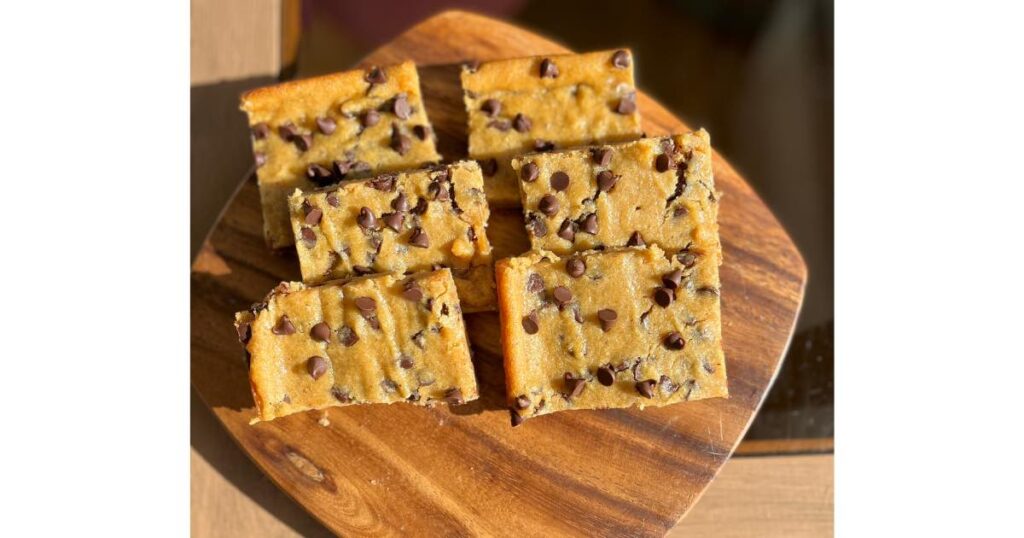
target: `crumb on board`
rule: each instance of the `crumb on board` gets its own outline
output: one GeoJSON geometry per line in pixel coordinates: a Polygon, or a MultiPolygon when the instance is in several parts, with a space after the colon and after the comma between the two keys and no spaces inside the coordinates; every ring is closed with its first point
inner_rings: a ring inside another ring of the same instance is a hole
{"type": "Polygon", "coordinates": [[[328,413],[325,409],[325,411],[323,411],[322,415],[318,420],[318,424],[323,427],[329,427],[330,425],[329,416],[328,418],[328,413]]]}

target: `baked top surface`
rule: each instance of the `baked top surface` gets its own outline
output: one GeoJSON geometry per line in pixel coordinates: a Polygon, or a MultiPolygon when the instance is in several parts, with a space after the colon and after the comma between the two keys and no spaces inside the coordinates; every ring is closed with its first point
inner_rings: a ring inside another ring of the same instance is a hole
{"type": "Polygon", "coordinates": [[[673,252],[693,243],[717,243],[717,198],[712,171],[710,142],[707,132],[702,129],[696,132],[663,137],[647,138],[628,143],[520,156],[511,161],[522,193],[523,208],[532,248],[563,254],[574,251],[605,247],[625,246],[640,239],[640,245],[653,243],[673,252]]]}
{"type": "Polygon", "coordinates": [[[495,305],[493,284],[492,251],[486,232],[489,213],[479,166],[472,160],[454,164],[351,181],[316,191],[294,192],[289,201],[292,227],[304,282],[313,283],[360,274],[387,272],[403,273],[427,270],[439,265],[451,268],[466,311],[493,309],[495,305]]]}
{"type": "Polygon", "coordinates": [[[518,189],[509,165],[509,157],[546,147],[565,148],[599,142],[616,142],[637,138],[641,133],[640,118],[635,102],[632,55],[627,49],[572,55],[543,56],[486,62],[475,69],[464,67],[461,76],[468,119],[468,151],[470,157],[484,162],[485,178],[489,201],[500,206],[513,206],[519,203],[518,189]]]}
{"type": "Polygon", "coordinates": [[[722,349],[718,264],[717,256],[696,256],[692,264],[653,246],[587,252],[560,258],[551,253],[537,252],[497,262],[507,392],[514,420],[562,410],[659,406],[684,401],[728,395],[724,355],[722,349]],[[666,288],[665,277],[675,278],[675,288],[666,288]],[[582,262],[582,268],[572,266],[582,262]]]}
{"type": "Polygon", "coordinates": [[[478,392],[455,287],[448,268],[410,276],[387,274],[364,277],[310,288],[300,283],[283,283],[260,305],[236,315],[236,325],[250,358],[249,376],[259,420],[267,420],[302,411],[358,403],[389,403],[406,401],[425,406],[452,397],[456,389],[462,402],[476,399],[478,392]]]}
{"type": "Polygon", "coordinates": [[[413,61],[392,66],[355,70],[258,89],[243,95],[241,107],[248,115],[257,165],[257,176],[261,189],[265,232],[272,247],[291,245],[293,239],[288,221],[287,198],[295,188],[308,189],[342,179],[419,166],[441,160],[422,99],[417,71],[413,61]],[[310,165],[317,165],[334,174],[310,179],[310,165]],[[343,173],[335,172],[334,161],[342,163],[343,173]]]}

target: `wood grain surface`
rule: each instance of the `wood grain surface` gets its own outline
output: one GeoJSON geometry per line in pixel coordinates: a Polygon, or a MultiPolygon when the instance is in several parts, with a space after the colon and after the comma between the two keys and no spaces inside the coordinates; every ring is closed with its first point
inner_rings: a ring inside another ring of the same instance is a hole
{"type": "MultiPolygon", "coordinates": [[[[354,406],[330,411],[329,426],[318,423],[322,413],[300,414],[249,427],[254,411],[242,355],[231,321],[233,313],[259,299],[279,281],[300,278],[296,256],[271,254],[263,242],[258,194],[254,179],[245,180],[212,231],[193,266],[191,290],[192,384],[247,455],[282,489],[330,529],[341,535],[501,535],[662,536],[692,507],[739,442],[777,372],[802,300],[806,270],[801,256],[777,220],[727,162],[716,153],[713,163],[717,187],[723,194],[719,214],[725,261],[722,270],[723,335],[732,398],[694,402],[659,409],[580,411],[552,414],[513,430],[507,422],[497,314],[467,315],[482,398],[462,407],[354,406]]],[[[439,149],[448,160],[465,156],[465,118],[458,81],[459,62],[468,58],[486,59],[565,52],[566,48],[511,25],[463,12],[445,12],[418,25],[367,57],[362,64],[387,64],[409,59],[418,62],[427,111],[439,137],[439,149]]],[[[494,210],[488,232],[498,257],[518,254],[528,247],[519,211],[494,210]]],[[[688,129],[679,120],[641,92],[638,100],[647,134],[658,135],[688,129]]]]}

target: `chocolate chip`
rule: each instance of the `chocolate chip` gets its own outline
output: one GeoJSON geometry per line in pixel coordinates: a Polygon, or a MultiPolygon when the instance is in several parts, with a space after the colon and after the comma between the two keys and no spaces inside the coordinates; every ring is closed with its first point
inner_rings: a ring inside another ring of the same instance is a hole
{"type": "MultiPolygon", "coordinates": [[[[664,153],[670,154],[674,154],[676,151],[676,145],[674,140],[670,137],[666,137],[662,139],[660,143],[664,153]]],[[[683,165],[685,168],[685,161],[683,165]]]]}
{"type": "Polygon", "coordinates": [[[364,230],[370,230],[377,229],[377,220],[372,210],[366,207],[362,207],[356,219],[357,225],[364,230]]]}
{"type": "Polygon", "coordinates": [[[484,161],[480,163],[481,169],[484,176],[489,177],[494,176],[498,170],[498,164],[497,160],[492,158],[484,161]]]}
{"type": "Polygon", "coordinates": [[[543,218],[536,214],[530,214],[527,218],[526,228],[536,237],[544,237],[547,233],[548,230],[543,218]]]}
{"type": "Polygon", "coordinates": [[[371,168],[370,164],[366,162],[357,160],[352,162],[351,167],[351,171],[356,172],[366,172],[372,169],[371,168]]]}
{"type": "Polygon", "coordinates": [[[433,200],[442,201],[447,201],[450,197],[448,181],[433,181],[428,187],[428,194],[433,200]]]}
{"type": "Polygon", "coordinates": [[[532,121],[526,116],[520,113],[514,117],[514,118],[512,123],[513,127],[517,132],[524,133],[529,131],[532,127],[532,121]]]}
{"type": "Polygon", "coordinates": [[[567,304],[571,301],[573,296],[571,291],[567,288],[563,286],[556,286],[552,292],[552,296],[557,303],[561,307],[567,304]]]}
{"type": "Polygon", "coordinates": [[[348,392],[341,389],[337,387],[332,387],[330,392],[335,399],[342,403],[352,403],[353,399],[348,392]]]}
{"type": "Polygon", "coordinates": [[[674,298],[674,294],[672,290],[664,287],[657,287],[654,293],[654,300],[660,307],[667,308],[671,304],[674,298]]]}
{"type": "Polygon", "coordinates": [[[236,326],[236,330],[238,337],[239,341],[243,344],[247,344],[251,338],[251,323],[243,323],[236,326]]]}
{"type": "Polygon", "coordinates": [[[628,68],[630,65],[630,57],[627,51],[623,50],[618,50],[613,54],[612,61],[612,65],[617,68],[628,68]]]}
{"type": "Polygon", "coordinates": [[[487,123],[487,127],[493,128],[499,130],[497,131],[506,132],[511,129],[512,126],[510,121],[506,119],[496,119],[487,123]]]}
{"type": "Polygon", "coordinates": [[[352,268],[354,273],[360,276],[374,273],[375,272],[372,267],[361,265],[353,265],[352,268]]]}
{"type": "Polygon", "coordinates": [[[553,142],[539,139],[534,142],[534,147],[535,151],[540,152],[546,152],[551,151],[555,149],[555,145],[553,142]]]}
{"type": "Polygon", "coordinates": [[[401,213],[387,213],[382,216],[382,220],[387,227],[396,232],[400,232],[405,219],[405,215],[401,213]]]}
{"type": "Polygon", "coordinates": [[[617,314],[615,310],[611,309],[600,309],[597,314],[599,321],[603,331],[606,332],[610,331],[617,319],[617,314]]]}
{"type": "Polygon", "coordinates": [[[409,207],[406,195],[404,193],[400,193],[396,198],[392,200],[391,205],[392,208],[397,211],[402,212],[408,211],[409,207]]]}
{"type": "Polygon", "coordinates": [[[577,227],[576,223],[567,218],[561,224],[557,233],[558,237],[574,243],[576,227],[577,227]]]}
{"type": "Polygon", "coordinates": [[[393,380],[389,379],[385,379],[380,382],[380,386],[383,391],[387,393],[394,393],[397,389],[397,384],[393,380]]]}
{"type": "Polygon", "coordinates": [[[254,160],[257,167],[262,167],[266,162],[266,157],[264,153],[260,152],[254,152],[254,160]]]}
{"type": "Polygon", "coordinates": [[[481,61],[474,59],[464,60],[463,64],[467,70],[475,73],[479,69],[481,61]]]}
{"type": "Polygon", "coordinates": [[[575,377],[571,373],[567,372],[564,375],[564,380],[566,388],[566,397],[570,399],[577,397],[582,393],[585,387],[586,383],[585,379],[575,377]]]}
{"type": "Polygon", "coordinates": [[[471,242],[475,242],[477,238],[475,230],[472,226],[467,229],[467,237],[471,242]]]}
{"type": "Polygon", "coordinates": [[[532,311],[529,315],[522,317],[522,325],[525,332],[530,335],[535,334],[539,331],[539,322],[538,315],[536,311],[532,311]]]}
{"type": "Polygon", "coordinates": [[[293,141],[298,149],[304,152],[308,150],[312,147],[313,141],[312,136],[308,134],[304,134],[293,137],[293,141]]]}
{"type": "Polygon", "coordinates": [[[595,148],[591,150],[591,156],[592,160],[597,166],[606,167],[610,164],[612,153],[611,148],[595,148]]]}
{"type": "Polygon", "coordinates": [[[309,375],[315,380],[322,376],[327,370],[327,361],[325,358],[318,356],[313,356],[308,359],[306,364],[309,375]]]}
{"type": "Polygon", "coordinates": [[[568,259],[565,266],[567,273],[574,278],[579,278],[585,273],[586,265],[583,259],[574,256],[568,259]]]}
{"type": "Polygon", "coordinates": [[[598,224],[596,214],[591,213],[585,216],[584,216],[580,225],[580,230],[584,232],[592,235],[596,235],[598,231],[598,224]]]}
{"type": "Polygon", "coordinates": [[[636,96],[635,92],[630,92],[622,97],[615,108],[615,112],[620,114],[627,115],[636,112],[637,107],[636,104],[636,96]]]}
{"type": "Polygon", "coordinates": [[[422,141],[425,141],[429,137],[430,133],[429,127],[422,125],[416,125],[411,128],[415,136],[422,141]]]}
{"type": "Polygon", "coordinates": [[[339,339],[341,343],[347,347],[351,347],[353,345],[358,342],[359,338],[357,334],[348,326],[342,326],[338,331],[339,339]]]}
{"type": "Polygon", "coordinates": [[[642,247],[646,246],[645,242],[642,236],[638,231],[634,231],[629,238],[627,242],[627,246],[637,246],[642,247]]]}
{"type": "Polygon", "coordinates": [[[287,141],[291,141],[295,137],[299,135],[298,130],[295,125],[291,122],[287,122],[278,128],[278,132],[280,137],[287,141]]]}
{"type": "Polygon", "coordinates": [[[524,420],[519,414],[519,413],[514,410],[510,410],[510,423],[512,427],[516,427],[521,425],[524,420]]]}
{"type": "Polygon", "coordinates": [[[558,191],[563,191],[567,189],[569,184],[569,177],[564,171],[558,171],[551,175],[550,181],[550,185],[553,190],[558,191]]]}
{"type": "Polygon", "coordinates": [[[464,403],[463,394],[459,388],[454,387],[447,390],[444,394],[443,400],[448,403],[452,405],[460,405],[464,403]]]}
{"type": "Polygon", "coordinates": [[[549,59],[546,58],[541,61],[539,70],[539,74],[541,78],[557,78],[559,75],[559,71],[556,65],[549,59]]]}
{"type": "Polygon", "coordinates": [[[615,379],[615,373],[613,369],[610,365],[605,365],[597,368],[597,377],[599,382],[604,386],[613,386],[615,379]]]}
{"type": "Polygon", "coordinates": [[[358,310],[365,314],[366,313],[371,313],[375,312],[376,308],[376,303],[374,299],[369,297],[358,297],[354,300],[354,304],[358,310]]]}
{"type": "Polygon", "coordinates": [[[545,286],[544,281],[540,274],[536,273],[531,273],[527,280],[527,284],[526,288],[528,292],[535,293],[543,291],[545,286]]]}
{"type": "Polygon", "coordinates": [[[295,328],[287,315],[282,315],[272,329],[272,333],[276,335],[289,335],[295,333],[295,328]]]}
{"type": "Polygon", "coordinates": [[[389,174],[383,174],[372,178],[374,179],[369,180],[368,185],[373,188],[380,191],[385,192],[393,191],[396,183],[396,176],[389,174]]]}
{"type": "Polygon", "coordinates": [[[679,205],[681,206],[676,207],[673,212],[673,217],[677,217],[676,218],[684,216],[688,214],[688,210],[685,206],[679,205]]]}
{"type": "Polygon", "coordinates": [[[647,379],[649,380],[640,381],[635,384],[636,389],[638,393],[646,398],[651,399],[654,397],[654,388],[657,382],[652,379],[647,379]]]}
{"type": "Polygon", "coordinates": [[[269,128],[266,122],[262,122],[251,126],[251,132],[254,139],[259,140],[265,139],[269,133],[269,128]]]}
{"type": "Polygon", "coordinates": [[[291,403],[291,400],[289,395],[287,394],[285,394],[282,399],[283,402],[289,404],[291,403]]]}
{"type": "Polygon", "coordinates": [[[428,201],[424,198],[421,198],[417,200],[417,205],[410,210],[414,214],[421,215],[426,213],[429,207],[428,201]]]}
{"type": "Polygon", "coordinates": [[[683,273],[681,269],[677,269],[662,276],[662,281],[664,286],[669,289],[673,290],[679,288],[682,279],[683,273]]]}
{"type": "Polygon", "coordinates": [[[426,233],[420,228],[415,228],[410,236],[409,243],[414,246],[422,248],[429,248],[429,238],[426,233]]]}
{"type": "Polygon", "coordinates": [[[612,173],[611,171],[606,170],[598,173],[596,178],[599,190],[603,192],[610,192],[616,184],[619,177],[612,173]]]}
{"type": "Polygon", "coordinates": [[[399,364],[402,369],[409,369],[414,366],[414,362],[412,358],[407,355],[402,355],[399,360],[399,364]]]}
{"type": "Polygon", "coordinates": [[[414,281],[409,283],[402,292],[402,296],[406,299],[413,302],[419,302],[423,297],[423,291],[414,281]]]}
{"type": "Polygon", "coordinates": [[[408,136],[401,134],[397,129],[393,129],[391,137],[391,148],[400,155],[404,156],[406,154],[411,150],[412,145],[412,141],[408,136]]]}
{"type": "Polygon", "coordinates": [[[669,170],[670,164],[670,159],[668,155],[663,153],[656,156],[654,163],[655,169],[659,172],[665,172],[669,170]]]}
{"type": "Polygon", "coordinates": [[[663,339],[663,346],[670,350],[682,350],[685,346],[685,342],[682,336],[679,332],[673,331],[666,335],[663,339]]]}
{"type": "Polygon", "coordinates": [[[481,106],[481,110],[486,114],[492,118],[497,116],[500,112],[501,108],[501,104],[498,100],[494,99],[486,99],[481,106]]]}
{"type": "Polygon", "coordinates": [[[680,252],[677,256],[677,260],[687,268],[691,267],[695,264],[696,260],[696,256],[689,252],[680,252]]]}
{"type": "Polygon", "coordinates": [[[380,120],[380,115],[378,111],[372,109],[364,112],[361,117],[360,122],[363,127],[370,127],[376,125],[380,120]]]}
{"type": "Polygon", "coordinates": [[[519,410],[524,410],[529,408],[531,402],[529,398],[524,395],[520,395],[515,399],[514,403],[514,407],[519,410]]]}
{"type": "Polygon", "coordinates": [[[352,166],[351,161],[344,160],[334,160],[332,166],[335,175],[340,179],[345,177],[349,172],[352,166]]]}
{"type": "Polygon", "coordinates": [[[305,223],[310,226],[314,226],[319,224],[322,218],[323,214],[322,210],[318,208],[312,208],[305,214],[305,223]]]}
{"type": "Polygon", "coordinates": [[[316,233],[312,229],[308,227],[301,227],[300,234],[303,245],[308,248],[312,248],[315,246],[317,239],[316,233]]]}
{"type": "Polygon", "coordinates": [[[339,207],[340,203],[336,193],[331,193],[327,195],[326,200],[328,204],[335,208],[339,207]]]}
{"type": "Polygon", "coordinates": [[[520,172],[521,179],[526,182],[535,182],[539,175],[539,168],[537,164],[533,162],[529,162],[524,165],[520,172]]]}
{"type": "Polygon", "coordinates": [[[404,120],[410,118],[411,110],[406,94],[402,93],[396,96],[392,104],[392,111],[398,118],[404,120]]]}
{"type": "Polygon", "coordinates": [[[440,314],[443,316],[447,316],[449,312],[448,305],[445,303],[443,303],[440,310],[440,314]]]}
{"type": "Polygon", "coordinates": [[[364,77],[365,81],[372,85],[385,83],[387,80],[387,75],[379,66],[371,66],[368,70],[364,77]]]}
{"type": "Polygon", "coordinates": [[[329,135],[336,131],[336,122],[332,118],[326,117],[322,118],[318,118],[315,120],[319,130],[325,135],[329,135]]]}
{"type": "Polygon", "coordinates": [[[335,182],[331,171],[319,164],[311,164],[307,166],[306,175],[308,180],[317,185],[323,187],[335,182]]]}
{"type": "Polygon", "coordinates": [[[546,194],[540,199],[538,206],[539,210],[546,215],[553,216],[559,211],[559,204],[558,200],[554,195],[546,194]]]}
{"type": "Polygon", "coordinates": [[[312,327],[310,331],[310,335],[312,339],[325,343],[329,342],[331,332],[330,328],[326,322],[320,322],[312,327]]]}

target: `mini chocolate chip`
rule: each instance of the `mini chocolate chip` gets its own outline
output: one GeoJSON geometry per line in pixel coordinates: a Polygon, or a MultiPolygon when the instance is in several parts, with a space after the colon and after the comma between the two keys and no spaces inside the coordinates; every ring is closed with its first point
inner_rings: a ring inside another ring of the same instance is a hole
{"type": "Polygon", "coordinates": [[[287,122],[278,128],[278,132],[280,137],[287,141],[291,141],[294,137],[298,136],[298,131],[295,125],[291,122],[287,122]]]}
{"type": "Polygon", "coordinates": [[[404,156],[406,154],[411,150],[412,145],[412,141],[408,136],[400,134],[398,130],[394,128],[391,138],[391,148],[400,155],[404,156]]]}
{"type": "Polygon", "coordinates": [[[654,397],[654,388],[657,382],[651,378],[646,380],[637,382],[635,386],[638,393],[646,398],[651,399],[654,397]]]}
{"type": "Polygon", "coordinates": [[[380,386],[383,391],[387,393],[394,393],[397,389],[397,384],[393,380],[389,379],[385,379],[380,382],[380,386]]]}
{"type": "Polygon", "coordinates": [[[685,206],[679,205],[681,206],[676,207],[673,212],[673,216],[677,218],[680,217],[684,216],[688,214],[688,210],[685,206]]]}
{"type": "Polygon", "coordinates": [[[519,413],[514,410],[510,410],[510,423],[512,427],[516,427],[521,425],[524,420],[519,413]]]}
{"type": "Polygon", "coordinates": [[[340,179],[345,177],[349,172],[352,166],[351,161],[334,160],[332,166],[333,170],[336,176],[340,179]]]}
{"type": "Polygon", "coordinates": [[[563,306],[571,301],[573,296],[571,291],[567,288],[563,286],[556,286],[552,292],[552,296],[557,303],[558,303],[560,307],[563,306]]]}
{"type": "Polygon", "coordinates": [[[581,324],[585,323],[578,303],[572,303],[572,310],[574,319],[577,323],[581,324]]]}
{"type": "Polygon", "coordinates": [[[599,382],[604,386],[613,386],[615,379],[615,373],[611,365],[605,365],[597,368],[597,377],[599,382]]]}
{"type": "Polygon", "coordinates": [[[677,256],[678,261],[688,268],[693,266],[696,261],[696,256],[689,252],[680,252],[677,256]]]}
{"type": "Polygon", "coordinates": [[[616,113],[626,115],[636,112],[637,107],[636,104],[636,96],[635,92],[630,92],[622,97],[616,106],[615,111],[616,113]]]}
{"type": "Polygon", "coordinates": [[[412,358],[407,355],[401,355],[399,362],[400,367],[404,369],[409,369],[414,366],[414,362],[412,358]]]}
{"type": "Polygon", "coordinates": [[[310,331],[310,335],[312,339],[325,343],[329,342],[331,332],[330,328],[326,322],[320,322],[312,327],[310,331]]]}
{"type": "Polygon", "coordinates": [[[322,376],[327,370],[327,362],[325,358],[318,356],[312,356],[307,361],[307,370],[310,376],[315,380],[322,376]]]}
{"type": "Polygon", "coordinates": [[[630,65],[630,58],[628,52],[624,50],[618,50],[613,54],[612,61],[612,65],[617,68],[628,68],[630,65]]]}
{"type": "Polygon", "coordinates": [[[319,224],[322,218],[323,213],[321,209],[317,208],[313,208],[305,215],[305,222],[307,225],[314,226],[319,224]]]}
{"type": "Polygon", "coordinates": [[[514,129],[518,132],[523,133],[527,132],[531,129],[532,125],[532,121],[526,116],[520,113],[514,117],[512,124],[514,129]]]}
{"type": "Polygon", "coordinates": [[[586,383],[585,379],[575,377],[571,373],[567,372],[564,375],[564,380],[566,388],[566,396],[570,399],[577,397],[582,393],[585,387],[586,383]]]}
{"type": "Polygon", "coordinates": [[[407,98],[406,94],[402,93],[396,96],[392,104],[392,111],[398,118],[404,120],[409,118],[411,113],[411,108],[407,98]]]}
{"type": "Polygon", "coordinates": [[[371,168],[370,164],[366,162],[357,160],[352,162],[351,167],[351,171],[356,172],[366,172],[372,169],[371,168]]]}
{"type": "Polygon", "coordinates": [[[567,189],[569,184],[569,175],[562,171],[558,171],[551,175],[550,181],[550,185],[553,190],[558,191],[563,191],[567,189]]]}
{"type": "Polygon", "coordinates": [[[521,395],[516,398],[514,403],[514,407],[519,410],[524,410],[529,408],[531,402],[529,398],[525,395],[521,395]]]}
{"type": "Polygon", "coordinates": [[[567,273],[574,278],[580,278],[585,272],[586,268],[586,264],[583,259],[574,256],[568,259],[565,266],[567,273]]]}
{"type": "Polygon", "coordinates": [[[543,291],[545,286],[544,281],[540,274],[536,273],[531,273],[527,280],[527,284],[526,288],[528,292],[535,293],[543,291]]]}
{"type": "Polygon", "coordinates": [[[535,182],[539,175],[539,168],[537,164],[533,162],[529,162],[523,166],[520,173],[521,179],[526,182],[535,182]]]}
{"type": "Polygon", "coordinates": [[[549,59],[546,58],[541,61],[539,69],[539,74],[541,78],[557,78],[559,75],[559,71],[556,65],[549,59]]]}
{"type": "Polygon", "coordinates": [[[312,136],[308,134],[304,134],[296,136],[292,139],[298,149],[304,152],[308,150],[312,147],[313,141],[312,136]]]}
{"type": "Polygon", "coordinates": [[[409,207],[408,201],[406,195],[403,193],[399,193],[397,197],[391,201],[391,206],[395,211],[403,212],[408,211],[409,207]]]}
{"type": "Polygon", "coordinates": [[[243,344],[247,344],[251,337],[251,323],[243,323],[236,326],[236,330],[238,337],[239,341],[243,344]]]}
{"type": "Polygon", "coordinates": [[[290,404],[291,402],[290,396],[287,394],[285,394],[282,399],[283,402],[286,403],[290,404]]]}
{"type": "Polygon", "coordinates": [[[541,199],[539,202],[538,207],[541,212],[548,216],[556,215],[559,209],[559,204],[558,200],[554,195],[546,194],[541,199]]]}
{"type": "Polygon", "coordinates": [[[353,399],[348,392],[341,389],[337,387],[332,387],[330,392],[335,399],[342,403],[352,403],[353,399]]]}
{"type": "Polygon", "coordinates": [[[371,109],[364,112],[361,117],[360,122],[363,127],[370,127],[376,125],[380,120],[380,115],[378,111],[371,109]]]}
{"type": "Polygon", "coordinates": [[[566,240],[570,242],[574,242],[575,236],[575,232],[576,224],[572,221],[570,219],[566,218],[562,223],[559,228],[557,235],[561,238],[566,240]]]}
{"type": "Polygon", "coordinates": [[[406,299],[413,302],[419,302],[423,297],[423,291],[415,282],[411,282],[402,292],[402,296],[406,299]]]}
{"type": "Polygon", "coordinates": [[[529,315],[522,317],[522,325],[525,332],[530,335],[535,334],[539,331],[539,324],[538,315],[536,311],[532,311],[529,315]]]}
{"type": "Polygon", "coordinates": [[[282,315],[272,329],[272,333],[276,335],[289,335],[295,333],[295,328],[287,315],[282,315]]]}
{"type": "Polygon", "coordinates": [[[474,59],[468,59],[463,62],[464,67],[471,72],[475,72],[479,69],[481,61],[474,59]]]}
{"type": "Polygon", "coordinates": [[[332,172],[323,166],[318,164],[311,164],[307,166],[306,175],[311,182],[322,187],[334,183],[332,172]]]}
{"type": "Polygon", "coordinates": [[[450,197],[448,181],[433,181],[428,187],[428,194],[433,200],[442,201],[447,201],[450,197]]]}
{"type": "Polygon", "coordinates": [[[266,122],[262,122],[251,126],[251,132],[254,139],[259,140],[265,139],[269,132],[269,128],[266,122]]]}
{"type": "Polygon", "coordinates": [[[467,237],[471,242],[475,242],[477,238],[475,230],[472,226],[467,229],[467,237]]]}
{"type": "Polygon", "coordinates": [[[447,303],[443,303],[440,310],[440,314],[446,317],[449,313],[449,311],[447,303]]]}
{"type": "Polygon", "coordinates": [[[358,297],[354,300],[354,304],[357,309],[364,313],[370,313],[375,312],[376,308],[376,303],[374,299],[369,297],[358,297]]]}
{"type": "Polygon", "coordinates": [[[534,142],[534,147],[535,151],[540,152],[546,152],[551,151],[555,149],[555,145],[553,142],[539,139],[534,142]]]}
{"type": "Polygon", "coordinates": [[[596,235],[598,231],[598,224],[596,214],[590,213],[584,217],[580,226],[580,230],[587,233],[592,235],[596,235]]]}
{"type": "Polygon", "coordinates": [[[543,218],[536,214],[530,214],[527,219],[526,228],[536,237],[543,237],[547,234],[548,230],[543,218]]]}
{"type": "Polygon", "coordinates": [[[410,236],[409,243],[414,246],[422,248],[429,248],[429,238],[426,233],[420,228],[415,228],[410,236]]]}
{"type": "Polygon", "coordinates": [[[327,195],[326,200],[328,204],[335,208],[339,207],[340,203],[336,193],[332,193],[327,195]]]}
{"type": "Polygon", "coordinates": [[[634,231],[629,238],[627,242],[627,246],[637,246],[642,247],[646,246],[645,242],[642,236],[638,231],[634,231]]]}
{"type": "Polygon", "coordinates": [[[400,232],[405,219],[405,215],[401,213],[387,213],[382,216],[382,220],[387,227],[396,232],[400,232]]]}
{"type": "Polygon", "coordinates": [[[364,77],[365,81],[372,85],[377,84],[384,84],[387,80],[387,76],[383,69],[377,66],[371,66],[368,70],[364,77]]]}
{"type": "Polygon", "coordinates": [[[356,219],[357,225],[364,230],[368,230],[377,229],[377,220],[372,210],[366,207],[362,207],[356,219]]]}
{"type": "Polygon", "coordinates": [[[669,170],[670,164],[670,157],[666,154],[663,153],[656,156],[654,163],[655,169],[659,172],[665,172],[669,170]]]}
{"type": "Polygon", "coordinates": [[[481,110],[486,114],[492,118],[497,116],[500,112],[501,108],[501,104],[498,100],[494,99],[486,99],[481,106],[481,110]]]}
{"type": "Polygon", "coordinates": [[[484,176],[489,177],[494,176],[498,170],[499,166],[497,160],[492,158],[484,161],[480,163],[481,169],[484,176]]]}
{"type": "Polygon", "coordinates": [[[664,287],[657,287],[654,293],[654,300],[660,307],[667,308],[671,304],[674,298],[674,294],[672,290],[664,287]]]}
{"type": "Polygon", "coordinates": [[[369,180],[368,185],[373,188],[380,191],[387,192],[392,191],[394,188],[396,180],[396,176],[389,174],[383,174],[372,178],[374,179],[369,180]]]}
{"type": "Polygon", "coordinates": [[[329,135],[336,131],[336,122],[332,118],[326,117],[322,118],[318,118],[315,120],[319,130],[325,135],[329,135]]]}
{"type": "Polygon", "coordinates": [[[676,289],[680,286],[683,274],[682,269],[677,269],[662,276],[662,281],[664,286],[669,289],[676,289]]]}
{"type": "Polygon", "coordinates": [[[617,176],[610,171],[605,170],[598,173],[596,178],[599,190],[603,192],[609,192],[613,189],[619,178],[619,176],[617,176]]]}
{"type": "Polygon", "coordinates": [[[429,207],[428,201],[424,198],[419,198],[416,206],[411,209],[411,212],[414,214],[421,215],[426,213],[429,207]]]}
{"type": "Polygon", "coordinates": [[[617,314],[615,310],[611,309],[600,309],[597,314],[601,327],[604,332],[608,332],[613,327],[615,322],[617,319],[617,314]]]}
{"type": "Polygon", "coordinates": [[[262,167],[266,162],[266,157],[264,153],[260,152],[254,152],[254,160],[257,167],[262,167]]]}
{"type": "Polygon", "coordinates": [[[454,387],[447,390],[444,394],[443,400],[448,403],[452,405],[460,405],[464,403],[463,395],[460,389],[456,387],[454,387]]]}
{"type": "Polygon", "coordinates": [[[423,125],[416,125],[411,128],[415,136],[422,141],[424,141],[430,136],[430,131],[428,127],[423,125]]]}
{"type": "Polygon", "coordinates": [[[303,245],[308,248],[313,248],[317,241],[317,237],[315,232],[311,228],[307,227],[301,227],[300,234],[303,245]]]}
{"type": "Polygon", "coordinates": [[[607,167],[610,163],[612,155],[612,152],[610,148],[595,148],[591,150],[591,156],[594,163],[595,164],[602,167],[607,167]]]}
{"type": "Polygon", "coordinates": [[[347,347],[351,347],[353,345],[358,342],[359,338],[352,328],[346,325],[341,327],[338,331],[339,337],[340,342],[347,347]]]}
{"type": "Polygon", "coordinates": [[[370,274],[375,272],[372,267],[361,265],[353,265],[352,268],[354,273],[359,276],[364,275],[370,274]]]}
{"type": "Polygon", "coordinates": [[[506,119],[496,119],[487,123],[488,127],[496,129],[502,132],[506,132],[511,129],[512,126],[510,121],[506,119]]]}
{"type": "Polygon", "coordinates": [[[679,332],[673,331],[666,335],[663,339],[663,344],[667,349],[674,350],[682,350],[685,346],[685,342],[682,336],[679,332]]]}

